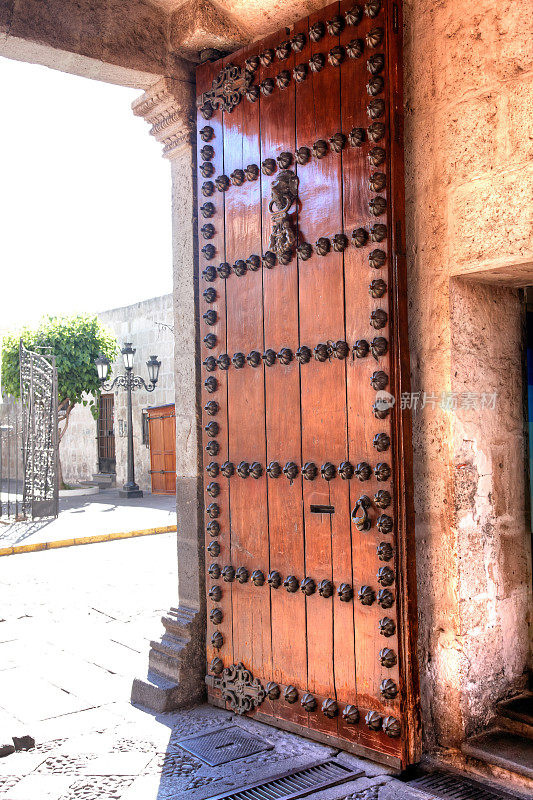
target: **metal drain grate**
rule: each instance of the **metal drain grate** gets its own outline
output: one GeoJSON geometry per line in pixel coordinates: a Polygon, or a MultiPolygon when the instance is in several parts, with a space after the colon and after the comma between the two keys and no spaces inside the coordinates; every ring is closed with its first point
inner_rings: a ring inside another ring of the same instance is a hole
{"type": "Polygon", "coordinates": [[[291,771],[272,780],[243,787],[229,794],[220,794],[208,800],[294,800],[305,797],[310,794],[357,778],[363,775],[362,771],[355,771],[340,763],[329,760],[303,769],[291,771]]]}
{"type": "Polygon", "coordinates": [[[273,745],[256,736],[250,734],[235,725],[212,732],[205,733],[191,738],[182,740],[177,743],[181,748],[196,756],[209,765],[216,766],[261,752],[273,749],[273,745]]]}
{"type": "Polygon", "coordinates": [[[515,795],[509,794],[498,789],[494,790],[476,782],[451,773],[434,772],[423,775],[408,782],[408,785],[433,793],[436,797],[457,800],[524,800],[515,795]]]}

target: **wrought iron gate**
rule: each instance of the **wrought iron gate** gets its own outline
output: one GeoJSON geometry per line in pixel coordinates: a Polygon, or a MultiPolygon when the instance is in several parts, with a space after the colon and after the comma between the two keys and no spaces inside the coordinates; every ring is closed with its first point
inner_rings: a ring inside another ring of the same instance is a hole
{"type": "Polygon", "coordinates": [[[23,493],[23,512],[32,519],[49,516],[58,516],[58,413],[57,372],[54,355],[45,356],[28,350],[20,342],[20,379],[22,414],[23,493]]]}

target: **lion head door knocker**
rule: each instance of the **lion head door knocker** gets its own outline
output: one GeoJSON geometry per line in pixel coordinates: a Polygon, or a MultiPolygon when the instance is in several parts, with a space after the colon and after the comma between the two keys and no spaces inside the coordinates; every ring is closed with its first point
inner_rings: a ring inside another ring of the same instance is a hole
{"type": "Polygon", "coordinates": [[[285,169],[279,172],[271,187],[271,200],[269,204],[269,210],[272,216],[272,228],[269,246],[269,250],[275,252],[281,264],[288,264],[292,258],[297,237],[289,213],[298,196],[298,178],[292,170],[285,169]]]}

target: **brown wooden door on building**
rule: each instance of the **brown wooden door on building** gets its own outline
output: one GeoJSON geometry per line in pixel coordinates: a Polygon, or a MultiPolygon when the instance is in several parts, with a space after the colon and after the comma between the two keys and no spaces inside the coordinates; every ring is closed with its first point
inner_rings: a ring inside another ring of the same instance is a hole
{"type": "Polygon", "coordinates": [[[163,494],[174,495],[176,490],[175,425],[175,408],[173,404],[160,407],[147,409],[149,432],[150,455],[151,467],[150,471],[151,477],[151,489],[153,494],[163,494]]]}
{"type": "Polygon", "coordinates": [[[114,394],[104,394],[99,396],[99,412],[97,424],[98,468],[100,473],[116,473],[116,467],[114,425],[114,394]]]}
{"type": "Polygon", "coordinates": [[[409,391],[404,236],[400,10],[396,2],[373,0],[360,8],[351,1],[331,5],[294,26],[215,63],[201,65],[197,70],[200,282],[208,617],[206,678],[210,702],[399,766],[415,761],[419,753],[419,733],[410,423],[399,402],[391,409],[385,390],[397,398],[409,391]]]}

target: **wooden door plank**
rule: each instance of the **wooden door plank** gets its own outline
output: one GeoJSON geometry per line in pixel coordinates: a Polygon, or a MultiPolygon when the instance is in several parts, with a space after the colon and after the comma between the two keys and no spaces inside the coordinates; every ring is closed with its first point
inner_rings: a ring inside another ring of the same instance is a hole
{"type": "MultiPolygon", "coordinates": [[[[257,479],[252,476],[241,478],[236,471],[231,480],[231,563],[235,568],[244,567],[250,577],[256,568],[268,575],[269,551],[266,483],[266,453],[264,415],[264,378],[262,365],[255,368],[246,363],[242,368],[232,366],[228,372],[229,457],[236,469],[240,462],[261,464],[263,474],[257,479]]],[[[272,673],[271,652],[270,599],[267,586],[255,586],[248,577],[247,583],[233,583],[234,647],[239,659],[257,677],[269,681],[272,673]]],[[[263,329],[261,269],[252,270],[248,266],[244,275],[231,274],[226,282],[228,333],[228,354],[242,353],[246,357],[253,349],[262,352],[263,329]]],[[[225,196],[226,260],[232,265],[238,260],[246,262],[251,255],[261,256],[261,229],[260,180],[246,181],[240,185],[230,187],[225,196]]],[[[244,170],[249,164],[260,164],[259,105],[244,98],[235,110],[225,117],[224,137],[225,171],[229,177],[235,170],[244,170]]],[[[237,57],[231,56],[225,61],[242,67],[249,51],[245,49],[237,57]]]]}
{"type": "MultiPolygon", "coordinates": [[[[299,369],[295,359],[286,365],[279,363],[265,367],[267,462],[276,461],[282,466],[292,461],[299,465],[301,458],[299,369]]],[[[284,579],[292,574],[300,580],[304,577],[304,545],[301,478],[300,474],[292,483],[283,475],[275,479],[268,478],[268,506],[270,541],[270,569],[279,571],[284,579]]],[[[290,593],[283,586],[271,590],[272,623],[272,680],[279,684],[299,686],[307,684],[306,667],[307,657],[305,635],[305,599],[301,592],[290,593]]],[[[288,265],[277,264],[273,269],[263,269],[264,347],[279,353],[284,346],[294,349],[298,339],[298,285],[297,262],[294,258],[288,265]]],[[[268,96],[260,95],[261,127],[261,159],[275,159],[283,152],[295,152],[295,130],[294,85],[292,81],[283,91],[277,88],[268,96]]],[[[271,197],[271,185],[276,176],[275,172],[273,176],[261,175],[262,202],[262,234],[263,252],[268,251],[271,228],[271,215],[268,208],[271,197]]],[[[284,718],[306,725],[307,717],[299,702],[290,705],[281,698],[275,706],[284,718]]],[[[259,82],[274,78],[283,69],[292,70],[294,60],[292,54],[285,61],[275,59],[270,66],[260,66],[259,82]]],[[[261,52],[273,48],[288,38],[284,32],[263,40],[261,52]]]]}
{"type": "MultiPolygon", "coordinates": [[[[214,178],[224,173],[223,128],[223,112],[218,108],[207,122],[198,109],[197,122],[198,195],[198,217],[200,226],[209,221],[215,226],[214,237],[208,240],[199,236],[200,340],[199,347],[202,364],[210,356],[216,358],[227,351],[225,282],[218,276],[213,280],[205,280],[202,276],[207,267],[215,267],[225,259],[224,220],[224,194],[216,191],[213,184],[214,178]],[[201,138],[200,131],[205,128],[212,128],[213,134],[207,143],[214,150],[214,157],[207,159],[202,158],[202,149],[207,144],[201,138]],[[217,315],[215,325],[208,325],[203,316],[208,309],[214,310],[217,315]],[[213,259],[205,259],[202,249],[207,243],[216,247],[213,259]],[[205,218],[201,207],[208,202],[214,205],[214,217],[205,218]],[[201,174],[202,164],[213,163],[214,175],[207,177],[201,174]],[[206,300],[202,293],[209,288],[213,288],[217,294],[213,302],[206,300]],[[217,337],[213,348],[208,348],[203,341],[210,333],[217,337]]],[[[212,372],[202,367],[202,389],[201,393],[203,438],[204,498],[206,534],[206,544],[216,541],[220,543],[221,552],[230,553],[231,539],[229,509],[229,480],[221,476],[216,476],[221,492],[215,499],[206,493],[211,480],[205,470],[209,463],[223,463],[228,457],[227,394],[227,372],[217,368],[212,372]],[[218,405],[218,411],[215,417],[208,415],[204,409],[207,403],[213,399],[218,405]],[[212,394],[206,390],[205,381],[212,376],[216,378],[217,388],[212,394]],[[218,432],[211,437],[204,429],[213,421],[218,427],[218,432]],[[209,441],[218,443],[218,454],[213,455],[206,451],[209,441]],[[219,531],[213,530],[212,522],[219,531]]],[[[231,600],[231,587],[219,578],[209,576],[209,567],[213,564],[220,564],[220,557],[211,556],[206,546],[206,582],[208,615],[207,622],[207,660],[208,666],[216,656],[226,665],[233,663],[233,654],[231,600]],[[212,638],[216,632],[222,633],[224,640],[221,648],[213,647],[212,638]],[[211,612],[215,609],[221,609],[223,618],[219,625],[211,619],[211,612]],[[209,598],[209,591],[217,586],[221,593],[221,598],[218,602],[209,598]]],[[[222,65],[220,62],[202,65],[197,71],[197,95],[209,90],[222,65]]]]}
{"type": "MultiPolygon", "coordinates": [[[[403,717],[402,741],[403,745],[402,759],[404,764],[418,763],[422,754],[421,737],[421,714],[417,647],[418,629],[416,561],[411,411],[405,408],[401,414],[397,411],[392,420],[395,445],[394,493],[396,498],[398,598],[399,645],[401,705],[403,717]]],[[[389,186],[391,225],[390,246],[391,259],[390,282],[393,307],[390,324],[394,347],[391,369],[391,384],[394,395],[398,398],[411,392],[408,332],[407,273],[405,253],[405,196],[404,171],[402,34],[403,28],[402,3],[389,0],[386,7],[387,64],[389,73],[387,104],[389,111],[390,160],[389,165],[389,186]]]]}
{"type": "MultiPolygon", "coordinates": [[[[366,140],[362,146],[346,148],[343,161],[344,199],[344,224],[348,233],[363,227],[369,238],[363,247],[350,247],[345,255],[346,297],[358,298],[356,302],[347,304],[346,324],[348,340],[352,343],[362,339],[370,342],[376,335],[389,339],[388,326],[378,332],[370,326],[370,315],[375,308],[382,308],[389,314],[388,295],[374,300],[369,293],[368,286],[373,279],[382,278],[388,284],[388,265],[387,239],[378,243],[372,242],[370,232],[373,225],[388,223],[387,216],[373,217],[368,202],[378,194],[369,187],[372,174],[388,172],[386,163],[374,168],[369,161],[369,154],[372,147],[386,147],[386,135],[377,142],[369,141],[372,121],[368,116],[367,107],[372,98],[366,88],[368,80],[372,77],[368,69],[369,58],[384,52],[385,42],[378,48],[370,48],[366,40],[369,30],[384,26],[382,10],[374,20],[364,16],[356,27],[346,28],[341,38],[345,47],[354,36],[365,43],[362,58],[348,60],[341,66],[341,103],[343,131],[348,135],[354,127],[365,130],[366,140]],[[387,257],[385,267],[376,270],[370,266],[369,255],[378,247],[387,257]]],[[[374,600],[382,586],[376,581],[379,567],[389,567],[394,570],[394,559],[385,562],[378,559],[377,549],[381,542],[392,543],[394,536],[380,534],[375,525],[380,513],[391,513],[391,509],[381,510],[374,505],[370,513],[373,527],[368,531],[361,531],[353,524],[354,589],[356,593],[365,585],[375,593],[372,605],[354,604],[354,615],[357,671],[357,701],[362,717],[369,709],[398,717],[398,701],[385,701],[380,691],[381,681],[390,677],[398,684],[398,665],[388,669],[381,665],[379,655],[380,649],[387,647],[397,652],[396,635],[386,638],[380,635],[379,621],[385,617],[395,617],[395,607],[385,610],[374,600]]],[[[347,364],[347,381],[350,456],[354,463],[367,462],[373,469],[379,461],[391,464],[391,449],[381,453],[372,445],[377,434],[391,435],[390,417],[380,421],[371,411],[377,395],[370,382],[371,376],[380,369],[390,378],[389,353],[376,360],[371,355],[354,359],[347,364]]],[[[360,725],[355,728],[342,727],[343,735],[357,738],[365,745],[397,754],[401,746],[398,741],[360,725]]],[[[373,498],[379,490],[391,491],[391,481],[380,482],[372,475],[370,479],[352,487],[352,505],[363,495],[373,498]]],[[[386,115],[377,119],[387,127],[388,120],[386,115]]],[[[351,2],[341,2],[344,11],[351,7],[351,2]]],[[[387,77],[385,69],[379,74],[386,81],[387,77]]],[[[379,195],[387,199],[385,188],[379,195]]],[[[395,587],[391,587],[392,595],[396,596],[395,587]]]]}
{"type": "Polygon", "coordinates": [[[151,479],[151,483],[152,493],[158,493],[161,488],[161,484],[159,470],[163,468],[161,464],[161,420],[155,419],[149,417],[150,445],[150,457],[151,479]]]}
{"type": "MultiPolygon", "coordinates": [[[[304,481],[304,507],[306,531],[306,572],[320,580],[327,577],[336,587],[343,583],[352,584],[351,551],[348,484],[337,477],[330,483],[319,477],[312,482],[304,481]],[[335,506],[334,515],[310,514],[311,503],[323,503],[335,506]]],[[[315,462],[319,468],[327,461],[337,466],[347,458],[345,361],[334,358],[323,363],[313,360],[302,368],[302,418],[303,460],[315,462]]],[[[308,666],[310,691],[337,700],[348,700],[355,681],[352,603],[340,603],[338,596],[325,599],[316,594],[307,599],[308,621],[308,666]]],[[[313,347],[320,342],[344,340],[343,254],[333,250],[325,256],[314,253],[308,261],[299,260],[300,330],[301,343],[313,347]]],[[[340,87],[339,70],[328,63],[328,52],[338,44],[338,37],[326,33],[319,42],[309,42],[305,55],[307,59],[318,54],[323,56],[326,65],[318,72],[311,72],[305,81],[297,85],[297,146],[311,146],[318,140],[326,141],[340,130],[340,87]]],[[[299,221],[301,240],[313,244],[322,236],[329,239],[342,232],[342,202],[341,155],[330,150],[324,158],[312,157],[311,161],[298,169],[301,207],[299,221]]],[[[331,19],[339,11],[337,3],[309,18],[309,25],[331,19]]],[[[314,725],[326,731],[337,733],[337,720],[318,714],[314,725]]]]}
{"type": "Polygon", "coordinates": [[[175,470],[175,415],[165,417],[162,421],[163,423],[163,435],[165,471],[164,478],[164,490],[166,494],[174,494],[176,477],[175,470]]]}

